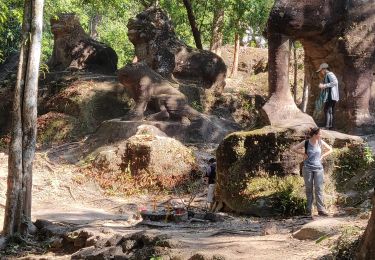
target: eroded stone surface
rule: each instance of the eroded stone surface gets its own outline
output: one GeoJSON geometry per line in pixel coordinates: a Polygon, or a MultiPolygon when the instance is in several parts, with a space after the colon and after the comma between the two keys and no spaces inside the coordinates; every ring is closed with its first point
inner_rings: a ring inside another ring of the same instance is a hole
{"type": "Polygon", "coordinates": [[[173,76],[179,78],[193,80],[202,83],[202,87],[207,88],[212,88],[221,93],[225,85],[226,70],[226,66],[222,59],[217,55],[211,52],[204,50],[198,50],[190,47],[177,38],[173,28],[172,23],[165,12],[159,8],[151,7],[139,13],[135,18],[129,20],[127,27],[129,40],[134,44],[136,54],[138,61],[144,61],[154,70],[161,75],[169,79],[173,76]]]}
{"type": "Polygon", "coordinates": [[[91,38],[83,29],[77,16],[73,14],[61,14],[56,18],[51,18],[51,30],[54,36],[54,44],[53,53],[48,63],[50,71],[68,70],[85,70],[93,72],[98,72],[108,74],[114,73],[116,71],[118,58],[114,50],[108,46],[91,38]]]}
{"type": "Polygon", "coordinates": [[[343,226],[342,222],[336,219],[328,218],[324,219],[321,219],[308,223],[301,227],[301,229],[297,231],[293,234],[293,237],[302,240],[315,240],[320,238],[321,237],[325,236],[329,236],[337,234],[343,226]]]}

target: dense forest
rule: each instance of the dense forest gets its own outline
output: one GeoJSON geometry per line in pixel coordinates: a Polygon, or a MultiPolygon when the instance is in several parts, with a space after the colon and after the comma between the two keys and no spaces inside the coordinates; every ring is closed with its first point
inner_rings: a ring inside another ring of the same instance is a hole
{"type": "MultiPolygon", "coordinates": [[[[189,45],[198,46],[194,38],[192,28],[196,30],[200,43],[204,49],[210,49],[217,48],[216,44],[234,44],[236,39],[242,39],[251,27],[252,37],[261,36],[265,27],[269,12],[273,4],[273,0],[230,0],[220,1],[216,0],[202,1],[188,0],[184,1],[174,0],[151,1],[113,0],[106,1],[84,0],[45,0],[42,53],[42,59],[45,64],[51,54],[53,46],[53,36],[50,30],[49,19],[60,13],[76,13],[80,19],[81,23],[86,31],[93,37],[104,43],[106,43],[114,49],[119,57],[119,67],[132,60],[134,55],[133,47],[127,37],[127,29],[126,25],[129,19],[134,16],[146,7],[153,5],[158,5],[169,13],[175,26],[175,30],[179,37],[189,45]],[[219,42],[214,45],[214,41],[219,42]]],[[[4,60],[9,54],[19,49],[19,45],[22,23],[23,1],[19,0],[0,0],[0,61],[4,60]]]]}

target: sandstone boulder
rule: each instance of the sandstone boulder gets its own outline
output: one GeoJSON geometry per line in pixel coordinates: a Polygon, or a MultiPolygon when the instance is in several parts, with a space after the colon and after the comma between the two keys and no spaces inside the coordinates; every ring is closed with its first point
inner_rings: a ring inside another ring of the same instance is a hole
{"type": "Polygon", "coordinates": [[[91,133],[99,126],[102,121],[121,116],[130,110],[131,102],[124,88],[116,81],[114,77],[108,77],[101,75],[81,74],[76,76],[62,77],[53,78],[43,81],[41,85],[45,90],[41,94],[39,102],[39,113],[43,115],[49,112],[57,112],[75,118],[79,124],[79,132],[83,134],[91,133]]]}
{"type": "Polygon", "coordinates": [[[139,13],[135,18],[129,20],[127,27],[129,40],[134,44],[136,54],[138,61],[145,61],[151,68],[164,77],[169,79],[173,76],[182,79],[187,79],[202,83],[202,87],[215,89],[217,92],[221,92],[225,86],[226,66],[222,59],[217,55],[211,52],[204,50],[198,50],[190,47],[177,38],[171,22],[166,13],[159,8],[155,7],[151,7],[139,13]]]}
{"type": "Polygon", "coordinates": [[[331,236],[337,234],[343,226],[343,224],[340,220],[329,218],[325,218],[327,219],[320,219],[306,224],[301,227],[302,228],[294,233],[293,232],[293,237],[298,239],[301,240],[316,240],[324,236],[331,236]]]}
{"type": "MultiPolygon", "coordinates": [[[[283,214],[302,214],[304,206],[304,193],[303,180],[299,175],[299,165],[303,158],[290,151],[291,146],[301,141],[305,138],[304,132],[298,129],[288,128],[277,128],[270,126],[247,132],[239,132],[228,135],[219,146],[217,152],[217,188],[216,192],[220,200],[233,211],[250,215],[265,216],[283,214]]],[[[323,162],[326,174],[325,185],[326,201],[327,205],[335,203],[337,198],[337,190],[347,181],[339,167],[344,164],[351,164],[353,172],[350,174],[355,175],[363,171],[362,167],[354,167],[355,162],[347,161],[353,154],[357,155],[357,160],[361,160],[365,152],[364,143],[361,138],[342,134],[332,131],[323,131],[323,138],[338,150],[323,162]]],[[[364,163],[363,168],[369,166],[364,163]]]]}
{"type": "Polygon", "coordinates": [[[113,146],[100,148],[99,152],[94,161],[94,166],[101,169],[112,170],[120,170],[123,172],[127,172],[136,178],[146,177],[153,180],[154,185],[166,188],[172,188],[179,184],[197,170],[196,160],[191,150],[178,141],[174,139],[158,134],[159,130],[154,129],[150,131],[145,130],[153,127],[144,125],[137,134],[113,146]]]}
{"type": "Polygon", "coordinates": [[[52,54],[48,64],[50,71],[68,70],[84,70],[88,71],[109,74],[116,72],[118,57],[114,50],[108,46],[91,38],[83,29],[76,14],[61,14],[56,18],[51,18],[51,30],[54,36],[54,46],[52,54]]]}

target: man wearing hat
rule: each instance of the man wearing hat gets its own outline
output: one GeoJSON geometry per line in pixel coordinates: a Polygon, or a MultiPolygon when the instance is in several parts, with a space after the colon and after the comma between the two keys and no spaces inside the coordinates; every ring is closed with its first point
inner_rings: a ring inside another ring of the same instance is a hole
{"type": "Polygon", "coordinates": [[[325,128],[330,129],[334,128],[333,127],[333,123],[334,109],[336,102],[339,101],[339,98],[338,81],[334,73],[329,70],[329,65],[326,63],[322,63],[317,71],[323,78],[323,83],[319,83],[319,88],[326,91],[328,93],[324,101],[325,124],[325,128]]]}

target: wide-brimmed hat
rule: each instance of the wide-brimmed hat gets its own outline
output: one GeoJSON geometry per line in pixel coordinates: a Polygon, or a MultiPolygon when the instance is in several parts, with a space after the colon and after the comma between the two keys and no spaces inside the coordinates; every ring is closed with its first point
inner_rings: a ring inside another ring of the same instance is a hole
{"type": "Polygon", "coordinates": [[[329,67],[330,66],[326,63],[322,63],[321,65],[320,63],[320,66],[318,70],[315,72],[319,72],[323,69],[328,69],[329,67]]]}

